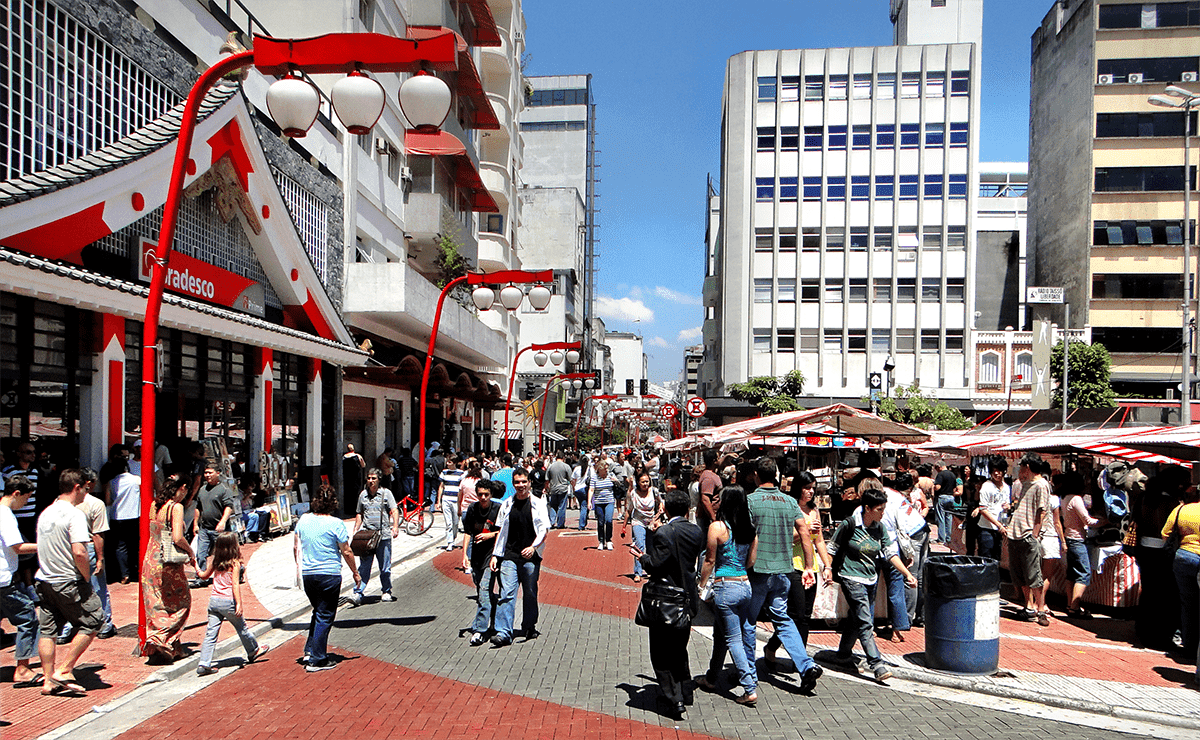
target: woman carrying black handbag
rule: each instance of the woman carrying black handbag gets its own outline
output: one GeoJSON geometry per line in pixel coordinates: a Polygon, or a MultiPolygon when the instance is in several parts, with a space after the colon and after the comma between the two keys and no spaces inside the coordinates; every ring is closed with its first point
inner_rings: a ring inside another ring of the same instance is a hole
{"type": "Polygon", "coordinates": [[[698,612],[699,602],[696,580],[695,565],[705,542],[701,529],[687,520],[689,504],[687,493],[679,489],[666,493],[664,507],[668,521],[656,529],[646,554],[630,545],[633,555],[639,558],[650,579],[643,588],[643,599],[638,611],[638,623],[648,626],[651,663],[662,692],[659,702],[667,715],[678,721],[685,717],[686,705],[691,703],[692,688],[688,683],[691,678],[687,649],[691,619],[698,612]]]}

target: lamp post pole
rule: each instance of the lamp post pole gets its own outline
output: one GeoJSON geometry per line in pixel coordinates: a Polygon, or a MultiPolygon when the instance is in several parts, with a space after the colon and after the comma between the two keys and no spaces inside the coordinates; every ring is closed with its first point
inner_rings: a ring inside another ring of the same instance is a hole
{"type": "Polygon", "coordinates": [[[1200,99],[1200,95],[1174,85],[1168,85],[1162,95],[1153,95],[1148,98],[1149,104],[1183,110],[1184,169],[1183,175],[1184,185],[1183,252],[1184,263],[1183,267],[1182,348],[1183,355],[1181,378],[1180,424],[1191,425],[1192,340],[1190,311],[1193,294],[1191,263],[1192,227],[1190,218],[1191,174],[1190,157],[1191,111],[1200,99]]]}
{"type": "Polygon", "coordinates": [[[542,351],[552,351],[557,350],[569,353],[573,351],[578,353],[583,343],[577,340],[576,342],[557,342],[541,344],[533,344],[520,349],[514,357],[508,387],[508,394],[506,399],[503,431],[504,429],[503,452],[508,453],[508,430],[510,408],[519,358],[525,352],[529,350],[542,351]]]}
{"type": "MultiPolygon", "coordinates": [[[[156,412],[159,327],[167,272],[185,180],[192,162],[189,157],[202,103],[208,91],[223,77],[252,66],[265,75],[288,76],[297,68],[310,73],[342,73],[362,67],[376,73],[413,72],[423,63],[445,70],[457,70],[457,43],[450,31],[424,40],[403,39],[381,34],[336,33],[308,39],[278,39],[256,35],[253,50],[237,52],[223,57],[202,73],[190,89],[183,109],[157,246],[151,262],[150,284],[143,323],[142,350],[141,433],[142,445],[140,491],[141,502],[139,560],[144,559],[149,540],[149,521],[154,491],[154,455],[156,447],[156,412]]],[[[371,91],[362,97],[362,89],[346,94],[347,113],[360,113],[370,108],[371,91]]],[[[145,603],[139,582],[139,641],[144,643],[147,633],[145,603]]],[[[377,119],[348,121],[336,102],[335,110],[349,129],[371,129],[377,119]]],[[[271,111],[286,136],[302,136],[306,129],[281,122],[271,111]]],[[[306,95],[313,105],[307,127],[316,119],[319,97],[314,89],[306,95]]],[[[280,96],[287,113],[295,113],[297,99],[290,95],[280,96]]],[[[381,96],[383,88],[376,83],[367,83],[367,87],[376,86],[381,96]]],[[[377,98],[378,110],[382,112],[382,100],[377,98]]]]}

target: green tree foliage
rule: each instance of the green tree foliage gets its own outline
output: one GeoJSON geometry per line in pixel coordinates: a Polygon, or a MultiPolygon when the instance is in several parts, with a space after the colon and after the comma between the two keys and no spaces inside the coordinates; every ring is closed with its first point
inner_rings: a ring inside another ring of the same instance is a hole
{"type": "MultiPolygon", "coordinates": [[[[578,444],[579,450],[583,451],[597,449],[601,446],[601,427],[584,424],[579,427],[578,444]]],[[[604,444],[624,444],[626,440],[626,432],[622,429],[609,429],[603,434],[604,444]]],[[[575,440],[571,439],[571,444],[575,440]]]]}
{"type": "Polygon", "coordinates": [[[800,371],[794,370],[781,377],[761,376],[749,378],[747,382],[728,385],[729,395],[735,399],[753,404],[765,415],[777,414],[802,408],[799,398],[802,394],[805,380],[800,371]]]}
{"type": "MultiPolygon", "coordinates": [[[[1116,406],[1116,394],[1110,385],[1111,357],[1103,345],[1071,341],[1070,346],[1070,360],[1068,382],[1069,408],[1111,408],[1116,406]]],[[[1053,347],[1051,357],[1051,371],[1055,386],[1052,395],[1052,408],[1062,408],[1063,343],[1059,342],[1053,347]]]]}
{"type": "MultiPolygon", "coordinates": [[[[953,430],[970,428],[972,424],[959,410],[932,396],[926,396],[915,383],[910,386],[897,386],[890,397],[879,400],[878,414],[885,418],[923,428],[932,428],[940,430],[953,430]]],[[[869,398],[864,398],[863,402],[869,402],[869,398]]]]}

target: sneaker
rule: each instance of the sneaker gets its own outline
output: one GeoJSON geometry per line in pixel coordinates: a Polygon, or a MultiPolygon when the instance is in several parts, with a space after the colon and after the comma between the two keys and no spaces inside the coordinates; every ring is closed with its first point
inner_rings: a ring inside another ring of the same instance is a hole
{"type": "Polygon", "coordinates": [[[475,647],[481,646],[485,641],[485,637],[483,633],[477,633],[472,633],[469,643],[470,646],[475,647]]]}
{"type": "Polygon", "coordinates": [[[116,636],[118,634],[116,626],[110,624],[107,628],[103,629],[97,636],[98,639],[109,639],[116,636]]]}
{"type": "Polygon", "coordinates": [[[874,668],[873,671],[875,680],[881,683],[892,677],[892,673],[886,664],[881,663],[874,668]]]}
{"type": "Polygon", "coordinates": [[[1017,612],[1017,617],[1026,621],[1036,621],[1038,614],[1035,610],[1026,607],[1017,612]]]}
{"type": "Polygon", "coordinates": [[[858,659],[852,653],[844,654],[834,651],[822,655],[822,659],[826,662],[839,666],[858,669],[858,659]]]}
{"type": "Polygon", "coordinates": [[[356,607],[361,605],[363,598],[362,594],[356,593],[349,597],[348,598],[348,605],[352,607],[356,607]]]}
{"type": "Polygon", "coordinates": [[[815,689],[817,682],[823,674],[823,670],[819,665],[814,665],[803,673],[801,679],[799,687],[799,691],[806,694],[810,693],[815,689]]]}
{"type": "Polygon", "coordinates": [[[614,543],[610,541],[606,543],[606,549],[610,551],[614,549],[614,543]]]}
{"type": "Polygon", "coordinates": [[[201,677],[211,675],[216,673],[218,669],[212,666],[201,665],[196,669],[196,674],[201,677]]]}
{"type": "Polygon", "coordinates": [[[497,635],[492,637],[490,641],[493,646],[497,648],[504,647],[511,645],[512,641],[511,637],[504,637],[497,635]]]}
{"type": "Polygon", "coordinates": [[[307,653],[298,658],[296,662],[301,665],[309,665],[312,661],[312,656],[307,653]]]}
{"type": "Polygon", "coordinates": [[[310,673],[323,671],[332,669],[336,667],[336,663],[328,659],[317,662],[311,662],[305,667],[305,671],[310,673]]]}
{"type": "Polygon", "coordinates": [[[389,592],[382,593],[381,600],[383,602],[395,602],[396,598],[389,592]]]}
{"type": "Polygon", "coordinates": [[[1049,612],[1038,612],[1036,616],[1036,621],[1039,626],[1046,627],[1050,625],[1049,618],[1049,612]]]}

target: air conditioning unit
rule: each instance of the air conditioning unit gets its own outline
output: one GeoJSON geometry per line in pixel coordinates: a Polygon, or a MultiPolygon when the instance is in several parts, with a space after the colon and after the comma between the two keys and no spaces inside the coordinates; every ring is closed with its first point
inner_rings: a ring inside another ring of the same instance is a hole
{"type": "Polygon", "coordinates": [[[1109,85],[1113,84],[1114,79],[1112,74],[1099,74],[1097,84],[1100,85],[1109,85]]]}
{"type": "Polygon", "coordinates": [[[410,167],[405,166],[400,168],[400,178],[402,182],[410,184],[412,183],[413,177],[412,171],[410,167]]]}
{"type": "Polygon", "coordinates": [[[1183,72],[1181,75],[1181,82],[1197,82],[1198,78],[1198,72],[1183,72]]]}
{"type": "Polygon", "coordinates": [[[513,36],[514,43],[521,43],[524,41],[523,32],[515,32],[513,36]]]}
{"type": "Polygon", "coordinates": [[[1143,84],[1143,73],[1130,73],[1127,78],[1128,84],[1143,84]]]}

